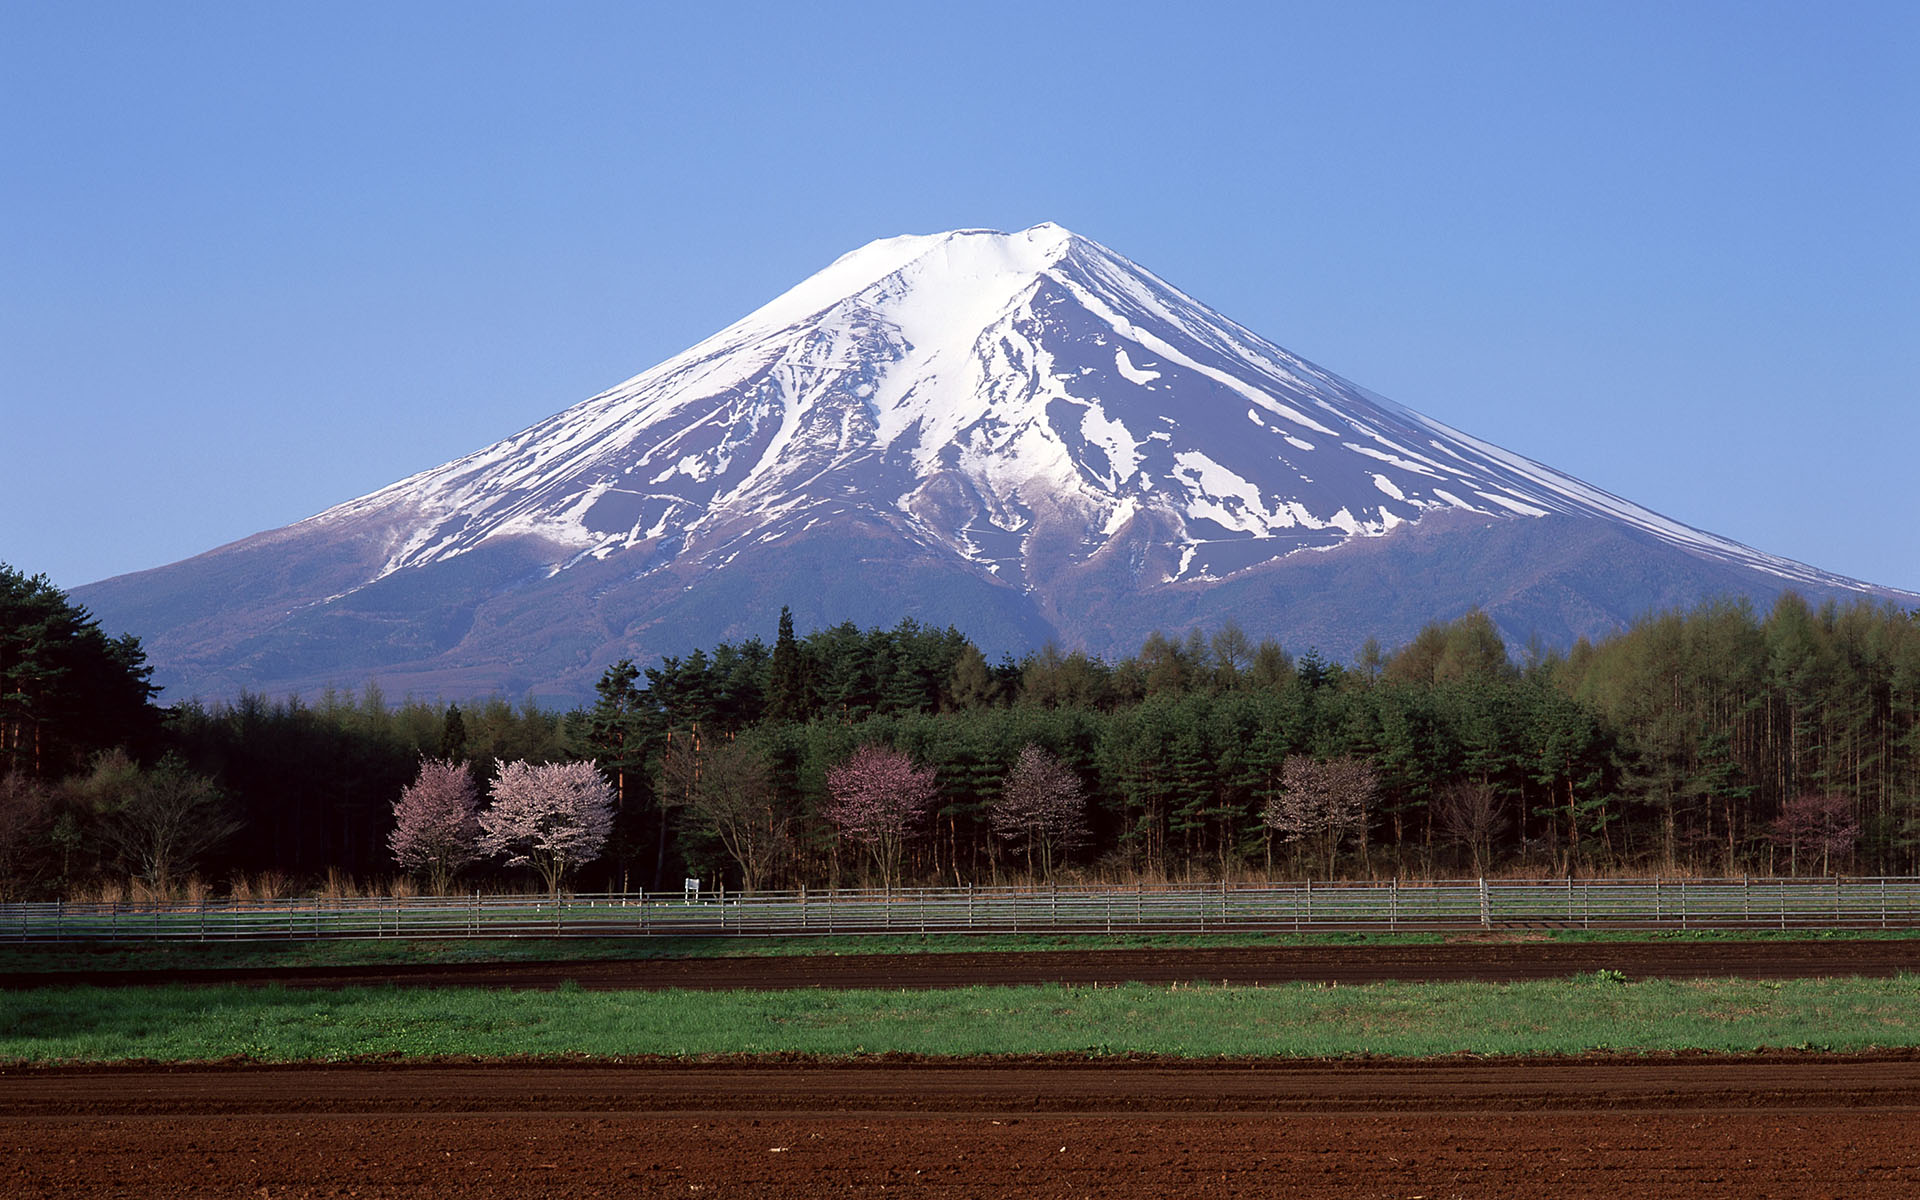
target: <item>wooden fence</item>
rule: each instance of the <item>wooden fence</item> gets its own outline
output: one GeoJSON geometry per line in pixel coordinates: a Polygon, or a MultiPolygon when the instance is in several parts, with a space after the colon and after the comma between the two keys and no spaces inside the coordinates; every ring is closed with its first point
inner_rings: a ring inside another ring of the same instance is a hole
{"type": "Polygon", "coordinates": [[[0,942],[525,937],[725,937],[900,934],[1420,931],[1551,929],[1722,930],[1920,929],[1920,877],[1802,878],[1303,883],[1114,887],[983,887],[764,892],[749,894],[566,894],[557,900],[519,895],[471,895],[437,898],[310,898],[182,903],[25,903],[0,905],[0,942]]]}

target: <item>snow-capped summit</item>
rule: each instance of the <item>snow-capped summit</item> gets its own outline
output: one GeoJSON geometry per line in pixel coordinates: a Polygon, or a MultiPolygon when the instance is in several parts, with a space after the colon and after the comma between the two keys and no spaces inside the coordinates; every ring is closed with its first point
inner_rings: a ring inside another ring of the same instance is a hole
{"type": "Polygon", "coordinates": [[[1517,638],[1601,633],[1647,608],[1716,592],[1861,591],[1864,586],[1691,528],[1401,407],[1283,350],[1105,247],[1054,224],[1013,232],[966,230],[872,241],[678,356],[499,443],[293,525],[178,565],[82,590],[87,602],[145,635],[163,677],[216,688],[311,685],[329,676],[383,673],[443,687],[538,687],[576,692],[614,657],[680,653],[721,636],[763,635],[783,602],[805,621],[953,621],[994,649],[1018,649],[1050,637],[1104,651],[1134,647],[1150,629],[1233,619],[1249,629],[1338,651],[1372,634],[1387,640],[1479,604],[1517,638]],[[189,619],[151,600],[263,554],[278,564],[246,575],[287,582],[222,608],[232,619],[189,619]],[[1372,594],[1343,600],[1330,580],[1362,577],[1372,594]]]}
{"type": "Polygon", "coordinates": [[[1624,522],[1677,545],[1804,582],[1830,582],[1816,571],[1694,530],[1389,403],[1261,339],[1099,244],[1049,223],[1016,233],[976,230],[885,239],[859,249],[692,349],[509,439],[314,518],[318,524],[384,519],[405,530],[373,578],[447,559],[503,536],[547,541],[553,570],[632,551],[645,555],[640,571],[721,558],[745,545],[786,536],[850,507],[865,507],[918,539],[941,544],[1002,580],[1029,585],[1059,564],[1033,561],[1030,534],[1042,519],[1059,524],[1068,560],[1089,558],[1138,521],[1153,521],[1178,559],[1157,583],[1220,578],[1298,551],[1381,535],[1439,509],[1485,517],[1585,513],[1624,522]]]}

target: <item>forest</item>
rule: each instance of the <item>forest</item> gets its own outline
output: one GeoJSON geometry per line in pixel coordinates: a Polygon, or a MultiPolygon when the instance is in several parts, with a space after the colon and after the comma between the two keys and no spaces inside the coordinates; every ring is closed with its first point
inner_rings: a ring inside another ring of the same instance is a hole
{"type": "MultiPolygon", "coordinates": [[[[905,621],[889,630],[842,625],[797,635],[783,610],[775,636],[605,668],[594,705],[561,714],[496,698],[461,705],[363,692],[156,706],[137,639],[111,639],[46,581],[0,567],[0,892],[13,899],[113,890],[254,894],[307,888],[401,886],[406,875],[393,850],[396,803],[431,763],[465,765],[483,796],[506,764],[592,761],[606,782],[613,814],[605,845],[568,879],[576,890],[663,889],[690,875],[733,889],[861,884],[1363,877],[1853,874],[1920,873],[1920,614],[1866,601],[1816,607],[1788,594],[1763,614],[1735,599],[1645,617],[1618,635],[1561,652],[1506,646],[1487,616],[1472,611],[1388,650],[1371,642],[1348,664],[1227,627],[1150,638],[1120,662],[1051,647],[992,663],[962,632],[905,621]],[[864,770],[882,809],[857,812],[852,781],[864,770]]],[[[478,860],[452,881],[458,889],[532,886],[531,873],[478,860]]]]}

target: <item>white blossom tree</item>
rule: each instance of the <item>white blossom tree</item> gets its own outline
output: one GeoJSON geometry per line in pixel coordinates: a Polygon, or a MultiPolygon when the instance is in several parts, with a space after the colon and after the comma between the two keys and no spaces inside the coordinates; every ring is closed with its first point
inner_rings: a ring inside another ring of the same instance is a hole
{"type": "Polygon", "coordinates": [[[444,896],[455,874],[481,857],[478,846],[481,830],[478,818],[478,793],[467,763],[423,758],[415,782],[404,789],[394,806],[395,829],[387,843],[396,862],[405,869],[426,874],[435,893],[444,896]]]}
{"type": "Polygon", "coordinates": [[[1363,759],[1341,758],[1324,761],[1301,755],[1289,755],[1282,764],[1282,790],[1267,803],[1263,816],[1266,824],[1281,834],[1284,840],[1302,845],[1324,862],[1328,878],[1333,875],[1339,843],[1348,835],[1362,832],[1377,787],[1373,766],[1363,759]]]}
{"type": "Polygon", "coordinates": [[[575,868],[598,858],[613,826],[614,791],[592,762],[533,765],[519,761],[502,763],[490,791],[491,803],[478,817],[482,832],[479,845],[483,854],[506,857],[507,866],[531,865],[547,884],[550,896],[557,897],[562,880],[575,868]]]}

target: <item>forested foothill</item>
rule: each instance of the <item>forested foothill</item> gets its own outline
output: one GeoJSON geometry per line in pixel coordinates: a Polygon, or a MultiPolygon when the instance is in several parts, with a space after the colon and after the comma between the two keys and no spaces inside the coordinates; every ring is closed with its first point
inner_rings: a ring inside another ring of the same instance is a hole
{"type": "Polygon", "coordinates": [[[1256,639],[1237,627],[1149,639],[1118,663],[1053,648],[990,663],[962,632],[905,622],[885,631],[846,624],[797,636],[784,610],[772,645],[756,639],[605,669],[594,706],[560,714],[496,699],[460,705],[363,693],[156,707],[138,640],[111,638],[47,582],[0,567],[0,887],[8,898],[494,888],[663,889],[690,875],[726,888],[1287,877],[1680,874],[1904,874],[1920,872],[1920,614],[1866,602],[1815,608],[1789,594],[1763,615],[1735,600],[1650,616],[1601,643],[1513,654],[1483,614],[1469,613],[1388,651],[1371,643],[1349,664],[1256,639]],[[545,772],[534,766],[586,762],[600,774],[545,772]]]}

